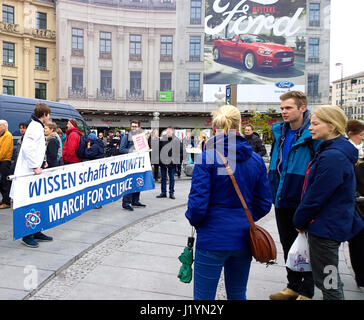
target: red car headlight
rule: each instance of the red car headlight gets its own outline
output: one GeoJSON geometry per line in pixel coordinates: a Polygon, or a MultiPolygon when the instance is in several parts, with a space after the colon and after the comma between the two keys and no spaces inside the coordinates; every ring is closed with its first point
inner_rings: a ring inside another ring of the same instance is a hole
{"type": "Polygon", "coordinates": [[[262,55],[271,55],[272,53],[272,51],[268,49],[258,49],[257,52],[262,55]]]}

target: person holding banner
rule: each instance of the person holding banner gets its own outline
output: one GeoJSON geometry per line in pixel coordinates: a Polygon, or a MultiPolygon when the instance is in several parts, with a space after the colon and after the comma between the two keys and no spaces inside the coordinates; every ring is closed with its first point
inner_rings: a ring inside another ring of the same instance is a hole
{"type": "MultiPolygon", "coordinates": [[[[42,173],[42,167],[47,167],[48,165],[45,160],[46,148],[44,126],[44,124],[48,122],[50,118],[50,107],[44,103],[37,103],[34,109],[34,112],[31,117],[31,121],[24,136],[23,140],[14,172],[15,178],[28,174],[32,172],[37,175],[42,173]]],[[[22,243],[28,247],[35,248],[39,246],[38,242],[35,240],[44,241],[53,241],[52,237],[47,236],[40,232],[26,236],[22,238],[22,243]]],[[[10,192],[10,197],[14,199],[14,194],[13,183],[10,192]]]]}
{"type": "MultiPolygon", "coordinates": [[[[140,121],[136,120],[132,120],[130,124],[131,131],[123,136],[120,142],[119,153],[122,154],[127,154],[136,151],[134,144],[133,137],[141,133],[142,131],[140,124],[140,121]]],[[[122,202],[122,206],[125,210],[132,211],[134,210],[133,207],[146,207],[146,205],[140,202],[140,191],[135,193],[131,193],[124,196],[122,202]]]]}
{"type": "Polygon", "coordinates": [[[10,173],[11,167],[11,159],[13,151],[13,138],[12,134],[8,130],[8,124],[6,120],[0,120],[0,172],[1,178],[0,185],[0,189],[2,196],[2,200],[0,203],[0,209],[10,208],[10,199],[9,195],[11,184],[7,179],[7,177],[10,173]]]}
{"type": "Polygon", "coordinates": [[[58,158],[58,151],[60,146],[59,137],[56,131],[57,127],[57,125],[53,122],[48,122],[44,125],[44,129],[46,138],[46,159],[48,166],[48,168],[57,167],[59,162],[58,161],[57,156],[58,158]]]}

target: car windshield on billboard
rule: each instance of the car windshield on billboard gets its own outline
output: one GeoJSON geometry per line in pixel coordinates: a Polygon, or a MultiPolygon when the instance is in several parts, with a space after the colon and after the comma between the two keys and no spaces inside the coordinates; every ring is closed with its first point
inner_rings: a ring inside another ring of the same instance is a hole
{"type": "Polygon", "coordinates": [[[206,0],[205,21],[204,80],[204,102],[212,102],[216,100],[214,94],[219,91],[219,87],[229,84],[237,84],[237,102],[279,102],[279,96],[290,89],[305,91],[305,59],[306,27],[306,0],[206,0]]]}

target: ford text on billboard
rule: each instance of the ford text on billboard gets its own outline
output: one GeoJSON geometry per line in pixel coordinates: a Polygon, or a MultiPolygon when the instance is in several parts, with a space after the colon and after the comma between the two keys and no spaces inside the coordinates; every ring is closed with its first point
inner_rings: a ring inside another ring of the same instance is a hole
{"type": "Polygon", "coordinates": [[[304,91],[305,87],[306,2],[305,0],[206,0],[205,22],[204,87],[204,102],[211,102],[217,100],[214,96],[220,86],[233,83],[237,84],[237,102],[279,102],[279,96],[284,92],[291,89],[304,91]],[[280,86],[276,83],[286,84],[280,86]]]}

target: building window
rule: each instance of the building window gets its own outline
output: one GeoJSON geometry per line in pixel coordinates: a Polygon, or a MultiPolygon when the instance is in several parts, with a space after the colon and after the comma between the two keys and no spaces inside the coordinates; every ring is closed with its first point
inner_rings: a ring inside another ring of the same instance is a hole
{"type": "Polygon", "coordinates": [[[78,91],[83,89],[83,69],[81,68],[72,68],[72,90],[77,91],[78,91]]]}
{"type": "Polygon", "coordinates": [[[101,70],[100,77],[100,89],[101,93],[111,93],[112,91],[112,71],[110,70],[101,70]]]}
{"type": "Polygon", "coordinates": [[[110,59],[111,57],[111,42],[112,36],[111,32],[100,32],[100,58],[110,59]]]}
{"type": "Polygon", "coordinates": [[[47,49],[45,48],[35,47],[35,68],[45,70],[47,66],[47,49]]]}
{"type": "Polygon", "coordinates": [[[173,59],[173,36],[166,36],[162,35],[161,38],[161,45],[160,60],[163,61],[172,61],[173,59]]]}
{"type": "Polygon", "coordinates": [[[83,50],[84,42],[83,33],[83,29],[73,28],[72,29],[72,55],[83,56],[83,50]]]}
{"type": "Polygon", "coordinates": [[[307,95],[310,97],[318,97],[319,95],[318,89],[319,85],[319,75],[317,74],[310,74],[312,75],[308,75],[308,86],[307,95]]]}
{"type": "Polygon", "coordinates": [[[160,74],[160,91],[171,91],[172,87],[172,73],[170,72],[163,72],[161,73],[160,74]]]}
{"type": "Polygon", "coordinates": [[[14,66],[15,64],[15,43],[3,42],[3,64],[9,66],[14,66]]]}
{"type": "Polygon", "coordinates": [[[133,94],[140,94],[141,92],[141,72],[132,72],[134,71],[130,72],[130,93],[133,94]]]}
{"type": "Polygon", "coordinates": [[[15,24],[14,23],[14,7],[6,5],[2,5],[2,13],[3,13],[2,17],[2,21],[5,23],[15,24]]]}
{"type": "Polygon", "coordinates": [[[39,99],[46,100],[46,83],[42,83],[36,82],[35,85],[35,98],[39,99]]]}
{"type": "Polygon", "coordinates": [[[129,44],[130,42],[130,47],[129,54],[130,60],[141,60],[141,56],[142,36],[140,35],[130,35],[130,39],[129,44]]]}
{"type": "Polygon", "coordinates": [[[192,96],[200,95],[200,73],[189,73],[189,95],[192,96]]]}
{"type": "Polygon", "coordinates": [[[201,0],[191,0],[190,15],[190,24],[201,24],[201,9],[202,5],[201,4],[201,0]]]}
{"type": "Polygon", "coordinates": [[[172,3],[172,0],[162,0],[162,3],[172,3]]]}
{"type": "Polygon", "coordinates": [[[47,29],[47,15],[46,13],[38,12],[36,14],[36,29],[47,29]]]}
{"type": "Polygon", "coordinates": [[[319,38],[310,38],[309,40],[308,57],[308,61],[314,63],[320,62],[319,61],[319,38]]]}
{"type": "Polygon", "coordinates": [[[201,40],[201,39],[202,38],[193,36],[191,37],[190,38],[190,48],[189,61],[200,61],[201,40]]]}
{"type": "Polygon", "coordinates": [[[312,27],[319,27],[320,25],[320,3],[310,3],[309,6],[309,26],[312,27]]]}
{"type": "Polygon", "coordinates": [[[3,94],[11,95],[15,95],[15,82],[16,81],[12,80],[3,79],[3,94]]]}

